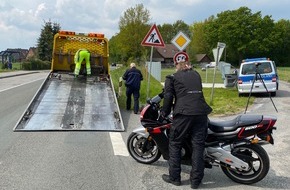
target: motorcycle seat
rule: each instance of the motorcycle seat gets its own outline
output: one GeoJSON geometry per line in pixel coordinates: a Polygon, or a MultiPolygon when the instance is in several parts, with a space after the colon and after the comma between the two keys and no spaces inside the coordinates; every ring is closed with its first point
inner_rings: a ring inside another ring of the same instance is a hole
{"type": "Polygon", "coordinates": [[[244,115],[239,115],[234,118],[230,120],[219,121],[215,121],[209,120],[208,127],[214,132],[226,132],[235,131],[237,128],[249,126],[258,124],[259,123],[263,120],[263,115],[252,115],[242,114],[244,115]]]}

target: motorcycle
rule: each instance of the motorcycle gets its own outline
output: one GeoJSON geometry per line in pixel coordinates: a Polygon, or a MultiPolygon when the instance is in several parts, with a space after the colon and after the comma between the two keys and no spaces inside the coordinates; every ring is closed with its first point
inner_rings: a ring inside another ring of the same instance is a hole
{"type": "MultiPolygon", "coordinates": [[[[214,121],[209,119],[208,126],[208,135],[206,141],[206,146],[204,154],[205,168],[211,168],[215,166],[221,167],[224,174],[232,180],[238,183],[245,184],[253,184],[263,179],[268,173],[270,165],[269,157],[262,145],[267,144],[274,144],[274,140],[272,136],[272,131],[276,129],[275,124],[278,119],[274,116],[242,114],[236,116],[232,119],[224,121],[214,121]]],[[[172,115],[164,119],[163,123],[158,120],[161,107],[160,103],[163,97],[163,92],[146,101],[147,105],[142,110],[140,116],[141,126],[132,131],[127,140],[127,148],[129,153],[137,162],[145,164],[151,164],[157,161],[162,155],[165,160],[169,159],[168,143],[169,145],[168,136],[172,121],[172,115]]],[[[191,165],[191,156],[192,150],[189,138],[183,145],[182,150],[182,164],[191,165]]]]}

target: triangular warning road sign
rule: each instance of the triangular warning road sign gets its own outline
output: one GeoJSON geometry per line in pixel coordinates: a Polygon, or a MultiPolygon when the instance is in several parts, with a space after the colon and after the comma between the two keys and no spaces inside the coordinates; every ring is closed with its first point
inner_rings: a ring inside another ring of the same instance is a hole
{"type": "Polygon", "coordinates": [[[141,45],[146,46],[152,46],[165,47],[165,45],[161,35],[159,32],[159,31],[156,25],[154,24],[149,31],[143,40],[141,44],[141,45]]]}

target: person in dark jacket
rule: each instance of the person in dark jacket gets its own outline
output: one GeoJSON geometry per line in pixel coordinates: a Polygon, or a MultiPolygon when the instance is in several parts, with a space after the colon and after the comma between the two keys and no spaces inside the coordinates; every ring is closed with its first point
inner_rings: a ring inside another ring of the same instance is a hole
{"type": "Polygon", "coordinates": [[[126,70],[122,78],[127,82],[125,82],[126,90],[126,94],[127,98],[126,103],[126,109],[129,110],[131,109],[131,98],[133,94],[134,100],[134,107],[133,109],[135,114],[137,114],[139,110],[139,103],[140,91],[141,81],[144,79],[140,70],[136,68],[136,64],[135,63],[131,63],[130,65],[130,69],[126,70]]]}
{"type": "Polygon", "coordinates": [[[166,77],[164,89],[164,96],[163,107],[160,114],[163,118],[170,114],[172,107],[173,109],[173,123],[170,129],[169,138],[169,158],[168,162],[169,166],[169,175],[165,174],[162,175],[162,179],[167,183],[171,183],[178,186],[181,185],[181,151],[182,145],[187,135],[191,135],[192,151],[193,149],[192,158],[192,168],[190,174],[191,189],[197,189],[203,179],[204,173],[204,160],[205,140],[207,136],[208,114],[211,114],[212,109],[206,102],[203,94],[201,77],[197,71],[193,70],[186,60],[181,59],[180,62],[176,61],[176,73],[166,77]]]}

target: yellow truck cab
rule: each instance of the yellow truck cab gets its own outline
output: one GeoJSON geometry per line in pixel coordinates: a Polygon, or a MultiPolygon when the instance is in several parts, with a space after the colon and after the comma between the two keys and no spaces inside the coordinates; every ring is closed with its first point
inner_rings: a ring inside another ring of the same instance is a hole
{"type": "Polygon", "coordinates": [[[242,61],[238,74],[238,81],[237,85],[239,96],[243,94],[256,93],[265,93],[269,92],[272,96],[276,96],[276,91],[278,90],[279,84],[279,79],[275,62],[267,58],[253,58],[251,59],[246,59],[242,61]]]}

